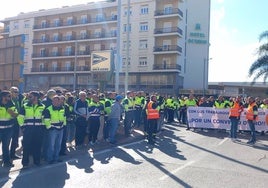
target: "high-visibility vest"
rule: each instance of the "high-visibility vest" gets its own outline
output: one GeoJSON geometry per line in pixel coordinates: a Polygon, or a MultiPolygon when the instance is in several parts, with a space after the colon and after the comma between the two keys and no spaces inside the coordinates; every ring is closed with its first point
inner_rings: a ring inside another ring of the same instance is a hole
{"type": "MultiPolygon", "coordinates": [[[[253,111],[254,106],[256,106],[256,103],[251,103],[253,104],[249,104],[247,110],[246,115],[246,119],[249,120],[254,120],[254,115],[257,115],[256,112],[253,111]]],[[[257,118],[256,119],[257,121],[257,118]]]]}
{"type": "Polygon", "coordinates": [[[52,105],[48,107],[47,110],[49,110],[50,114],[50,118],[45,118],[44,121],[46,128],[49,129],[50,127],[58,129],[64,128],[62,127],[66,125],[65,109],[63,108],[57,109],[59,110],[54,110],[52,105]]]}
{"type": "Polygon", "coordinates": [[[229,112],[229,116],[234,117],[239,117],[241,112],[241,108],[239,104],[240,103],[235,102],[233,106],[231,107],[229,112]]]}
{"type": "Polygon", "coordinates": [[[45,105],[43,104],[37,103],[39,104],[33,105],[28,103],[26,104],[25,104],[23,108],[24,108],[24,112],[17,117],[18,122],[20,126],[25,126],[29,125],[30,126],[34,125],[37,126],[44,125],[43,120],[43,116],[42,114],[45,108],[45,105]]]}
{"type": "Polygon", "coordinates": [[[153,101],[150,101],[147,106],[147,119],[159,119],[160,115],[159,114],[159,109],[158,108],[154,109],[152,107],[153,101]]]}
{"type": "Polygon", "coordinates": [[[15,107],[12,102],[12,105],[0,105],[0,129],[7,128],[11,128],[14,124],[13,118],[10,114],[9,112],[8,114],[8,110],[13,110],[11,111],[17,112],[16,108],[15,107]]]}

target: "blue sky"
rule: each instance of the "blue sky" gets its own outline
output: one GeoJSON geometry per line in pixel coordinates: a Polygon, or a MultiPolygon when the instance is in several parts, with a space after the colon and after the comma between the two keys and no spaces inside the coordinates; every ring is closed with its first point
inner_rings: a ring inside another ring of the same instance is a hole
{"type": "Polygon", "coordinates": [[[253,79],[248,77],[248,71],[251,64],[257,57],[255,52],[259,44],[258,37],[263,31],[268,30],[268,24],[267,19],[268,15],[267,10],[268,4],[268,0],[211,0],[211,18],[210,47],[210,59],[209,81],[217,81],[221,82],[228,81],[250,81],[253,79]]]}
{"type": "MultiPolygon", "coordinates": [[[[268,4],[268,0],[211,0],[211,9],[210,56],[211,60],[209,62],[209,81],[212,82],[242,81],[240,82],[253,80],[247,76],[249,67],[256,58],[254,54],[259,44],[258,38],[259,34],[268,29],[268,20],[267,22],[268,15],[267,10],[268,4]]],[[[7,17],[16,16],[18,13],[23,12],[36,11],[40,9],[55,8],[60,7],[65,5],[82,4],[89,2],[91,0],[55,0],[51,1],[21,0],[8,0],[1,6],[0,19],[3,19],[7,17]]]]}

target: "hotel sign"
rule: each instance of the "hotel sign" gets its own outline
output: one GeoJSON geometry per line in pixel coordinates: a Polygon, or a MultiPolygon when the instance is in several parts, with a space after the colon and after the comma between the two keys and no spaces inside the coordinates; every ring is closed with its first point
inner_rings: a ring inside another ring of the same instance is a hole
{"type": "Polygon", "coordinates": [[[197,23],[195,25],[194,31],[190,32],[189,35],[188,43],[197,44],[206,44],[208,43],[206,37],[205,32],[204,34],[201,30],[201,24],[197,23]]]}

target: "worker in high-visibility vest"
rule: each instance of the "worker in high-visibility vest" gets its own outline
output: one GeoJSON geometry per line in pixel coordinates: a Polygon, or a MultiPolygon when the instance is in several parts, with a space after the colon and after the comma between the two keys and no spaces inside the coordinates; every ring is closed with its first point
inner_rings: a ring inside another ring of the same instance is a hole
{"type": "Polygon", "coordinates": [[[15,106],[11,100],[11,93],[8,91],[1,91],[0,94],[0,139],[2,143],[2,157],[3,165],[4,167],[8,167],[10,168],[14,166],[10,160],[10,150],[9,148],[11,140],[13,127],[14,125],[14,118],[16,118],[18,114],[15,106]]]}
{"type": "Polygon", "coordinates": [[[247,143],[250,144],[255,144],[256,140],[255,125],[255,124],[258,119],[258,107],[253,97],[248,97],[248,107],[246,113],[246,117],[251,133],[251,137],[247,143]]]}
{"type": "Polygon", "coordinates": [[[234,142],[237,138],[237,132],[238,124],[240,119],[241,111],[242,113],[244,106],[243,108],[243,103],[241,102],[241,98],[242,97],[238,96],[233,100],[235,101],[232,101],[232,105],[229,111],[229,118],[231,122],[230,137],[234,142]]]}
{"type": "Polygon", "coordinates": [[[28,95],[28,102],[24,104],[19,113],[19,115],[17,118],[18,122],[21,127],[23,131],[23,155],[22,162],[23,168],[27,168],[29,164],[30,160],[30,155],[34,156],[33,157],[33,161],[36,166],[39,166],[41,161],[41,151],[43,140],[43,139],[45,128],[43,120],[43,114],[42,114],[45,108],[44,104],[40,102],[39,98],[40,96],[38,91],[31,91],[28,95]]]}
{"type": "Polygon", "coordinates": [[[152,94],[151,99],[148,103],[146,109],[148,124],[148,143],[153,145],[155,142],[153,136],[156,133],[157,129],[157,122],[160,117],[159,110],[160,108],[157,103],[157,98],[154,94],[153,96],[152,94]]]}

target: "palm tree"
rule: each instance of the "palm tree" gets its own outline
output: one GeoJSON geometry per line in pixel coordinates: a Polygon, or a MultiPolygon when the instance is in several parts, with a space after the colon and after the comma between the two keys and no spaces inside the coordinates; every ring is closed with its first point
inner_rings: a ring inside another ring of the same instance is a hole
{"type": "MultiPolygon", "coordinates": [[[[249,77],[253,76],[254,75],[252,83],[253,85],[258,78],[263,78],[263,82],[267,82],[266,81],[268,77],[268,42],[266,42],[262,44],[257,48],[257,53],[258,57],[257,59],[251,66],[248,73],[249,77]]],[[[260,34],[259,38],[259,42],[263,41],[263,39],[268,39],[268,31],[264,31],[264,32],[260,34]]]]}

